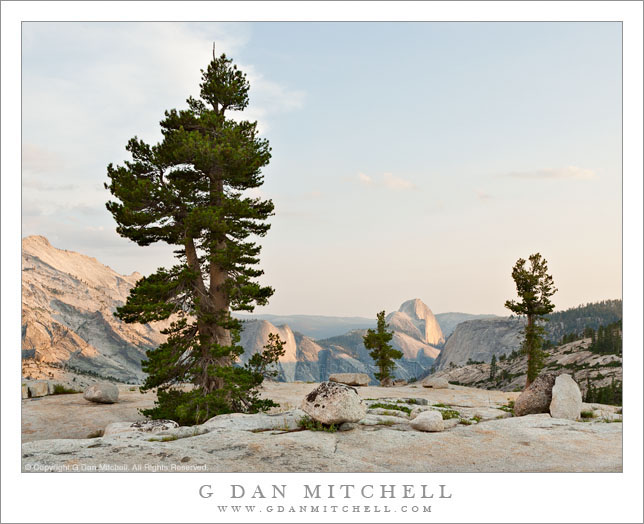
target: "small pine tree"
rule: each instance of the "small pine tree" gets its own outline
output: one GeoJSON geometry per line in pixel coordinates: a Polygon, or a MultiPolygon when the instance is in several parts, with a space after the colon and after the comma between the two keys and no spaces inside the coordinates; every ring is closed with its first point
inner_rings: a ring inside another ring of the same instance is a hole
{"type": "Polygon", "coordinates": [[[490,380],[494,380],[497,370],[497,362],[496,355],[493,355],[491,360],[490,367],[490,380]]]}
{"type": "Polygon", "coordinates": [[[551,313],[555,306],[549,299],[557,290],[554,286],[553,278],[548,273],[547,261],[538,253],[529,256],[529,267],[526,267],[526,259],[519,258],[513,268],[512,275],[520,301],[506,301],[504,306],[514,313],[526,316],[527,320],[522,347],[522,351],[527,355],[528,361],[526,383],[526,389],[538,375],[544,364],[545,355],[542,350],[544,329],[538,321],[546,321],[545,315],[551,313]]]}
{"type": "Polygon", "coordinates": [[[592,386],[590,380],[590,375],[587,376],[586,385],[586,395],[584,399],[585,402],[588,402],[587,398],[588,399],[591,393],[592,386]]]}
{"type": "Polygon", "coordinates": [[[381,311],[377,316],[377,326],[376,331],[369,329],[363,338],[364,346],[371,350],[370,354],[379,370],[375,375],[382,385],[386,385],[388,381],[392,378],[392,372],[395,366],[394,360],[402,358],[403,353],[393,348],[389,343],[393,336],[393,332],[387,331],[387,325],[385,319],[385,311],[381,311]]]}

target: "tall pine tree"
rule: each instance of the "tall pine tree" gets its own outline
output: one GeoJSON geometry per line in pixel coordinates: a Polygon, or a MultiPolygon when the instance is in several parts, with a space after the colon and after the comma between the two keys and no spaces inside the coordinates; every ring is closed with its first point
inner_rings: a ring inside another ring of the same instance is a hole
{"type": "Polygon", "coordinates": [[[154,418],[171,418],[183,423],[198,423],[220,413],[243,411],[255,412],[271,405],[271,401],[262,401],[255,394],[262,378],[260,373],[234,365],[243,350],[239,343],[240,321],[231,316],[231,311],[252,311],[255,305],[264,305],[273,292],[271,287],[261,286],[255,279],[264,273],[258,268],[260,248],[255,238],[265,236],[270,226],[266,221],[274,212],[272,201],[248,197],[243,191],[261,186],[263,182],[262,170],[269,162],[271,155],[268,142],[258,136],[257,122],[230,120],[227,111],[241,111],[248,106],[249,81],[224,54],[211,61],[202,75],[199,98],[187,98],[187,109],[166,111],[160,123],[163,139],[152,146],[134,136],[126,147],[132,158],[121,166],[108,165],[109,184],[104,185],[116,199],[106,204],[118,225],[116,232],[142,246],[163,242],[176,247],[177,264],[169,269],[163,268],[137,282],[123,307],[118,308],[116,316],[128,323],[144,323],[172,318],[166,342],[148,353],[142,369],[148,374],[143,390],[157,389],[158,397],[156,407],[144,413],[154,418]]]}
{"type": "Polygon", "coordinates": [[[548,273],[547,261],[538,253],[529,256],[529,264],[526,268],[527,260],[519,258],[512,269],[512,275],[520,301],[509,300],[505,302],[505,307],[519,315],[525,315],[527,320],[524,332],[524,338],[522,346],[522,350],[527,356],[528,365],[526,383],[526,389],[538,375],[543,365],[545,355],[542,350],[544,329],[538,322],[546,321],[545,316],[553,311],[555,306],[549,299],[557,290],[554,286],[553,278],[548,273]]]}
{"type": "Polygon", "coordinates": [[[403,356],[402,352],[393,348],[389,343],[393,336],[393,332],[387,331],[387,325],[385,319],[385,311],[381,311],[377,316],[377,326],[376,330],[368,329],[367,333],[363,338],[364,346],[371,350],[370,354],[379,370],[375,375],[382,385],[386,385],[392,380],[392,372],[395,367],[394,359],[399,359],[403,356]]]}

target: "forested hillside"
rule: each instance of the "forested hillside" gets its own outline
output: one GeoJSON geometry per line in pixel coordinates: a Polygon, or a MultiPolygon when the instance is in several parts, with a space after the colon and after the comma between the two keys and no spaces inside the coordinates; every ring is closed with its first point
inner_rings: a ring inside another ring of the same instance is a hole
{"type": "Polygon", "coordinates": [[[561,311],[554,312],[547,316],[549,320],[546,326],[547,333],[547,337],[553,344],[560,343],[564,335],[577,334],[581,335],[587,327],[596,330],[601,326],[606,326],[622,319],[622,299],[615,300],[606,300],[594,303],[587,304],[561,311]]]}

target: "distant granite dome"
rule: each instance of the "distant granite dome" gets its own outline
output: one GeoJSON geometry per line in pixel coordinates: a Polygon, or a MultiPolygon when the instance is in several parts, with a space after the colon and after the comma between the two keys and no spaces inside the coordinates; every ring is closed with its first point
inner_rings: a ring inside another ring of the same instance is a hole
{"type": "Polygon", "coordinates": [[[240,359],[242,363],[246,363],[252,355],[263,350],[269,339],[269,333],[277,334],[284,343],[285,354],[281,357],[279,362],[280,370],[280,378],[287,382],[295,381],[295,376],[297,357],[297,345],[294,334],[287,324],[278,327],[265,320],[251,320],[243,323],[243,327],[240,344],[245,350],[240,359]]]}
{"type": "Polygon", "coordinates": [[[389,314],[386,319],[389,324],[391,329],[405,333],[414,338],[418,338],[427,344],[434,345],[444,344],[445,340],[441,328],[430,308],[421,300],[417,298],[405,302],[401,305],[398,311],[389,314]]]}
{"type": "Polygon", "coordinates": [[[497,358],[502,355],[506,355],[519,348],[521,344],[524,320],[516,318],[495,318],[470,320],[460,323],[449,338],[435,364],[437,370],[442,370],[447,368],[452,364],[459,366],[465,365],[469,360],[489,363],[494,354],[497,358]]]}

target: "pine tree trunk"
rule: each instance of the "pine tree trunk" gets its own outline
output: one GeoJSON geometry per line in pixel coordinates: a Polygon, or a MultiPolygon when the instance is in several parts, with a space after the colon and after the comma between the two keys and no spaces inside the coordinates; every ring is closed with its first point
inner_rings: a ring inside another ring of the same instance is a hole
{"type": "Polygon", "coordinates": [[[534,357],[534,348],[532,347],[533,343],[531,335],[534,323],[534,319],[533,315],[527,314],[526,339],[527,345],[526,349],[527,357],[527,366],[526,381],[525,390],[529,387],[532,381],[531,378],[531,373],[534,357]]]}
{"type": "MultiPolygon", "coordinates": [[[[225,270],[212,261],[209,263],[209,295],[212,311],[217,315],[229,316],[229,310],[230,302],[225,289],[225,283],[228,276],[225,270]]],[[[213,207],[222,207],[222,197],[224,193],[223,180],[218,169],[212,172],[210,187],[210,202],[213,207]]],[[[232,342],[230,331],[219,325],[215,324],[212,328],[212,341],[222,346],[230,346],[232,342]]],[[[214,360],[213,363],[216,367],[225,367],[233,365],[233,358],[229,356],[225,356],[214,360]]],[[[211,248],[211,254],[223,252],[226,248],[226,244],[225,239],[218,239],[211,248]]],[[[219,389],[223,387],[223,380],[217,377],[212,385],[213,389],[219,389]]]]}
{"type": "MultiPolygon", "coordinates": [[[[223,346],[231,345],[230,331],[216,324],[207,322],[197,317],[197,327],[202,348],[200,361],[201,375],[196,381],[196,385],[202,388],[205,394],[222,387],[224,382],[219,378],[209,377],[208,368],[211,364],[216,367],[231,365],[231,359],[224,357],[216,359],[212,358],[208,349],[211,343],[216,343],[223,346]]],[[[201,311],[208,314],[216,314],[223,311],[227,312],[228,306],[227,299],[223,291],[223,284],[226,274],[222,271],[216,271],[214,264],[211,264],[210,276],[211,280],[210,291],[206,289],[199,264],[193,239],[187,236],[185,240],[185,247],[188,266],[197,274],[195,281],[195,287],[199,298],[201,311]]]]}
{"type": "MultiPolygon", "coordinates": [[[[224,288],[224,284],[227,276],[223,270],[213,263],[210,263],[210,297],[213,309],[218,314],[222,314],[229,315],[229,301],[224,288]]],[[[231,338],[230,331],[219,325],[214,325],[213,336],[213,341],[222,346],[230,346],[232,342],[231,338]]],[[[214,360],[213,364],[217,367],[224,367],[233,365],[233,359],[229,356],[225,356],[214,360]]],[[[215,390],[223,387],[223,382],[221,378],[216,378],[213,385],[215,390]]],[[[218,243],[217,248],[218,250],[222,248],[222,243],[218,243]]]]}

